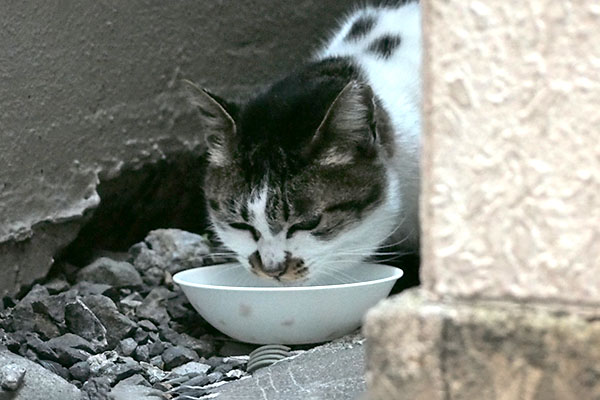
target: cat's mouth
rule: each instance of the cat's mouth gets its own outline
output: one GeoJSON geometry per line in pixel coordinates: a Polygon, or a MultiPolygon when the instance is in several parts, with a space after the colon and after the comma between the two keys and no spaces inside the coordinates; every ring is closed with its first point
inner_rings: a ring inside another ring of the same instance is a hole
{"type": "Polygon", "coordinates": [[[258,276],[265,279],[274,280],[285,284],[289,284],[293,283],[296,284],[301,283],[308,280],[308,268],[304,267],[305,271],[301,271],[287,272],[277,276],[270,275],[261,270],[258,270],[254,268],[251,268],[251,271],[258,276]]]}
{"type": "Polygon", "coordinates": [[[248,259],[251,272],[259,277],[284,283],[298,283],[307,280],[309,271],[309,269],[302,259],[293,257],[287,252],[285,261],[274,265],[265,266],[257,250],[248,259]]]}

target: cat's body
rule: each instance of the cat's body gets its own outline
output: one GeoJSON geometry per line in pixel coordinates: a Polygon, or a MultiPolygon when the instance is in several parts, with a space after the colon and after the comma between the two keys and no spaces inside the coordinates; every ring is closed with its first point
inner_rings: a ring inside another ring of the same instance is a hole
{"type": "Polygon", "coordinates": [[[209,146],[209,162],[205,184],[205,192],[214,229],[224,244],[236,253],[240,262],[259,275],[282,281],[318,281],[319,275],[343,274],[343,267],[377,253],[382,244],[393,244],[398,251],[418,252],[418,209],[421,87],[420,74],[421,52],[419,3],[409,3],[401,6],[365,8],[352,14],[312,62],[275,84],[242,107],[231,105],[205,92],[198,93],[195,100],[204,118],[209,146]]]}
{"type": "Polygon", "coordinates": [[[410,2],[399,7],[371,7],[359,10],[346,19],[339,30],[325,47],[318,55],[318,60],[333,57],[348,57],[357,64],[366,80],[387,111],[393,125],[396,153],[391,161],[398,176],[399,186],[399,195],[403,204],[398,229],[391,239],[391,243],[405,242],[396,247],[410,251],[417,251],[419,236],[418,213],[420,142],[421,134],[421,24],[420,7],[418,2],[410,2]]]}

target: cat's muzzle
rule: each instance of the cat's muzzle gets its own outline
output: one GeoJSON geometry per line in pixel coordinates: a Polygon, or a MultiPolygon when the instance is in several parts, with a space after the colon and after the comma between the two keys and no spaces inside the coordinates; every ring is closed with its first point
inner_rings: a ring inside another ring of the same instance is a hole
{"type": "Polygon", "coordinates": [[[293,281],[306,277],[308,270],[303,260],[299,258],[292,257],[291,253],[287,252],[284,262],[264,264],[259,252],[255,251],[248,259],[252,270],[257,275],[268,278],[286,282],[293,281]]]}

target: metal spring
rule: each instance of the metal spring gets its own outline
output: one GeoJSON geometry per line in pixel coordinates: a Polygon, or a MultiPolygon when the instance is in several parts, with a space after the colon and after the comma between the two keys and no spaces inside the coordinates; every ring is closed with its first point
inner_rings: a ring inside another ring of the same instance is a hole
{"type": "Polygon", "coordinates": [[[291,356],[290,350],[292,349],[286,346],[276,344],[274,345],[267,345],[259,347],[250,353],[247,366],[247,372],[251,373],[260,368],[271,365],[278,361],[291,356]]]}

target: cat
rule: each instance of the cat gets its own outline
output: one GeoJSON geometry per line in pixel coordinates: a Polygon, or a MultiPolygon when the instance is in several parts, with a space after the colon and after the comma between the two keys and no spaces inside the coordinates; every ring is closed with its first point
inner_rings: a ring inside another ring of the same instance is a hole
{"type": "Polygon", "coordinates": [[[415,1],[396,5],[370,6],[352,12],[320,52],[297,71],[278,81],[242,106],[232,104],[201,88],[195,92],[192,101],[199,111],[204,125],[208,158],[204,187],[210,221],[218,237],[247,269],[261,277],[289,284],[317,284],[322,277],[343,274],[343,268],[392,249],[401,252],[418,252],[419,240],[418,214],[421,87],[421,48],[420,5],[415,1]]]}

